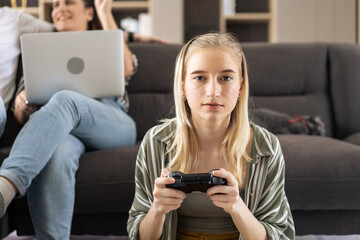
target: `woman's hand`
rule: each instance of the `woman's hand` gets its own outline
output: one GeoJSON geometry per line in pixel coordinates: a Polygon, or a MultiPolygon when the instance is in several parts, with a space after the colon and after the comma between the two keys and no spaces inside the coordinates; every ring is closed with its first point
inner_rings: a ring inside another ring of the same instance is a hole
{"type": "Polygon", "coordinates": [[[167,169],[163,169],[161,173],[161,177],[155,179],[155,185],[153,193],[154,199],[154,201],[152,205],[153,210],[159,214],[166,214],[171,211],[174,210],[178,209],[181,205],[181,204],[186,197],[185,193],[179,190],[168,188],[167,189],[165,185],[174,183],[176,179],[165,177],[170,173],[167,169]]]}
{"type": "Polygon", "coordinates": [[[95,3],[94,1],[96,12],[98,13],[100,20],[102,16],[112,14],[112,4],[113,0],[95,0],[95,3]]]}
{"type": "Polygon", "coordinates": [[[113,30],[118,29],[116,22],[112,13],[112,6],[113,0],[95,0],[95,9],[98,17],[101,23],[103,30],[113,30]]]}
{"type": "Polygon", "coordinates": [[[18,123],[22,124],[22,125],[26,123],[29,118],[31,114],[38,110],[38,107],[34,105],[32,105],[26,104],[26,95],[25,90],[23,90],[17,95],[15,101],[14,116],[18,123]]]}
{"type": "Polygon", "coordinates": [[[238,183],[232,173],[223,169],[213,171],[213,175],[217,177],[221,177],[227,179],[227,185],[216,186],[212,187],[207,190],[207,194],[213,202],[215,206],[223,208],[225,211],[231,215],[235,213],[239,210],[242,205],[243,201],[239,194],[239,188],[238,183]]]}
{"type": "Polygon", "coordinates": [[[168,41],[160,37],[154,36],[146,36],[133,33],[135,34],[133,34],[134,42],[144,42],[155,43],[168,44],[168,41]]]}

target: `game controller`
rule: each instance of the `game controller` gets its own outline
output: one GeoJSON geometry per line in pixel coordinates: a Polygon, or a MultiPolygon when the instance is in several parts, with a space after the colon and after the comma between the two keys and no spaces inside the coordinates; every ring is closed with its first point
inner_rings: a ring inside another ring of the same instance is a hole
{"type": "Polygon", "coordinates": [[[175,183],[166,185],[167,188],[172,188],[181,190],[186,193],[190,193],[194,191],[198,191],[205,192],[211,187],[218,185],[226,185],[227,183],[226,179],[224,178],[213,176],[212,172],[218,169],[214,169],[207,173],[205,173],[185,174],[179,171],[175,171],[166,176],[168,177],[172,177],[175,179],[175,183]]]}

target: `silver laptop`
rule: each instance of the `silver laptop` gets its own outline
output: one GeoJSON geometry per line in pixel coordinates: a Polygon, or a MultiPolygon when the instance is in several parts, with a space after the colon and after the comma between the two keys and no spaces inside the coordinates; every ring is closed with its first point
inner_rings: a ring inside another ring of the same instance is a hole
{"type": "Polygon", "coordinates": [[[55,92],[62,90],[71,90],[76,91],[93,98],[98,98],[123,95],[125,91],[124,68],[123,32],[120,30],[113,30],[109,31],[92,31],[70,32],[61,32],[26,34],[21,36],[22,59],[27,102],[33,104],[45,104],[55,92]]]}

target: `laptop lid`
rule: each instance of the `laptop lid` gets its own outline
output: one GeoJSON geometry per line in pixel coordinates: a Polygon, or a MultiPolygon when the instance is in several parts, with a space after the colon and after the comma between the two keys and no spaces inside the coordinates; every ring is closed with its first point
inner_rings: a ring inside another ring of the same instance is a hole
{"type": "Polygon", "coordinates": [[[26,95],[28,103],[35,104],[45,104],[55,92],[62,90],[71,90],[76,91],[93,98],[109,97],[123,95],[125,91],[124,66],[123,33],[121,30],[102,31],[101,30],[91,31],[57,32],[45,33],[27,34],[21,35],[22,60],[26,95]]]}

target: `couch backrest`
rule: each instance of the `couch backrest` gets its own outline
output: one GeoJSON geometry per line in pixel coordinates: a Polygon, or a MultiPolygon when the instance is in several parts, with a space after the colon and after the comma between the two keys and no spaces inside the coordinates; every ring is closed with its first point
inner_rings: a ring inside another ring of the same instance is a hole
{"type": "MultiPolygon", "coordinates": [[[[320,116],[326,126],[327,136],[336,136],[341,138],[355,132],[360,132],[360,99],[359,95],[360,87],[360,49],[357,45],[312,43],[296,44],[276,44],[259,43],[255,44],[242,44],[247,59],[250,84],[250,92],[251,98],[250,107],[263,107],[290,114],[302,114],[320,116]]],[[[176,56],[181,47],[179,45],[141,44],[133,44],[129,46],[139,59],[139,70],[132,80],[129,87],[130,103],[130,113],[137,123],[138,131],[138,140],[141,140],[147,130],[152,126],[158,123],[157,120],[173,115],[172,108],[173,103],[172,94],[172,86],[176,56]]]]}
{"type": "Polygon", "coordinates": [[[137,72],[133,77],[130,82],[128,89],[130,100],[130,106],[129,113],[134,119],[137,125],[137,132],[138,140],[141,140],[149,128],[159,123],[159,120],[173,116],[172,112],[173,100],[172,94],[173,80],[175,66],[175,62],[177,54],[181,49],[181,45],[167,45],[148,43],[135,43],[129,45],[130,49],[135,53],[138,59],[139,67],[137,72]]]}
{"type": "Polygon", "coordinates": [[[333,127],[331,102],[329,96],[330,91],[327,55],[327,48],[325,44],[271,44],[264,43],[260,44],[244,44],[243,49],[247,60],[252,101],[255,107],[263,107],[290,114],[295,114],[318,115],[324,121],[327,135],[332,137],[333,131],[333,127]]]}

